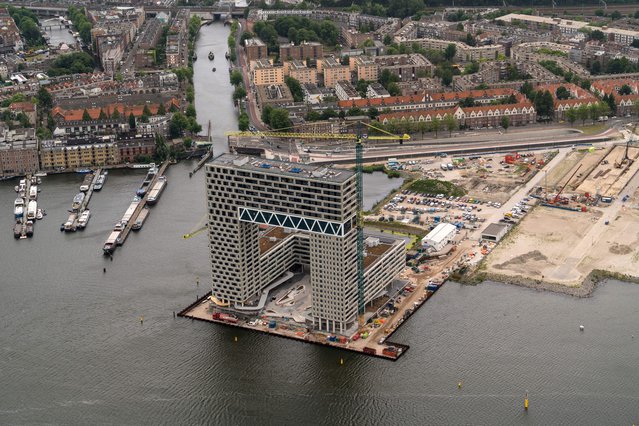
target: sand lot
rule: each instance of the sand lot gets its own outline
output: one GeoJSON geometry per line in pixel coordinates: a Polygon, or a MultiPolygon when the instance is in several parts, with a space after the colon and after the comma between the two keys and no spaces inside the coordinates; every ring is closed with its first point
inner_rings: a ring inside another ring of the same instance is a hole
{"type": "Polygon", "coordinates": [[[607,225],[603,224],[605,211],[573,212],[545,207],[537,207],[525,217],[518,227],[500,243],[487,259],[487,273],[537,280],[570,286],[578,286],[593,269],[601,269],[635,276],[639,275],[639,210],[636,194],[607,225]]]}

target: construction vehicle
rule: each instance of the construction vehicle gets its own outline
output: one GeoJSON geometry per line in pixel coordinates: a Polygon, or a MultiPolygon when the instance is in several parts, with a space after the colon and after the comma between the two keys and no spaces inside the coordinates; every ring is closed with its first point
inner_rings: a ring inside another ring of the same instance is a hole
{"type": "Polygon", "coordinates": [[[405,141],[411,140],[408,134],[401,135],[396,135],[364,122],[356,122],[359,128],[357,134],[349,133],[305,133],[287,132],[280,129],[274,131],[256,132],[248,132],[244,131],[232,132],[227,132],[225,136],[246,137],[253,137],[258,136],[262,138],[268,137],[273,138],[331,140],[346,140],[355,142],[355,153],[357,200],[357,215],[356,219],[357,229],[357,264],[358,302],[358,319],[360,327],[364,325],[363,321],[365,312],[364,279],[364,253],[365,255],[363,232],[363,184],[362,180],[363,168],[363,145],[364,141],[379,140],[395,140],[401,145],[405,141]],[[383,134],[381,135],[370,135],[361,132],[361,124],[383,134]]]}
{"type": "Polygon", "coordinates": [[[560,198],[561,195],[568,184],[577,173],[582,166],[584,164],[580,164],[577,168],[567,180],[560,190],[552,200],[547,201],[549,205],[550,204],[556,204],[559,202],[560,198]]]}
{"type": "Polygon", "coordinates": [[[628,154],[629,150],[629,145],[635,142],[635,132],[637,125],[635,124],[632,129],[631,134],[626,142],[623,158],[619,162],[615,161],[615,168],[622,168],[626,164],[629,168],[635,160],[630,158],[628,154]]]}

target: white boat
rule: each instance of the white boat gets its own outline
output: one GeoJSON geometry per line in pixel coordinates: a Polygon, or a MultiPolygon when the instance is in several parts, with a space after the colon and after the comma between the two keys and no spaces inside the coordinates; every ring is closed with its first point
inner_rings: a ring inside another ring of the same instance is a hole
{"type": "Polygon", "coordinates": [[[167,184],[166,176],[159,176],[157,182],[153,186],[148,195],[147,202],[149,205],[153,205],[157,202],[161,195],[164,189],[167,184]]]}
{"type": "Polygon", "coordinates": [[[18,205],[14,207],[14,217],[16,220],[22,218],[24,214],[24,206],[20,205],[18,205]]]}
{"type": "Polygon", "coordinates": [[[76,230],[75,223],[77,216],[75,213],[71,213],[68,218],[64,225],[64,231],[67,232],[75,232],[76,230]]]}
{"type": "Polygon", "coordinates": [[[142,227],[149,213],[149,209],[147,208],[143,208],[145,209],[142,209],[137,218],[131,229],[135,231],[140,230],[142,227]]]}
{"type": "Polygon", "coordinates": [[[44,215],[44,213],[42,209],[38,209],[36,213],[36,219],[39,220],[43,219],[44,215]]]}
{"type": "Polygon", "coordinates": [[[83,202],[85,197],[85,193],[84,192],[80,192],[74,197],[72,205],[72,210],[78,211],[81,206],[83,202]]]}
{"type": "Polygon", "coordinates": [[[31,200],[28,204],[27,213],[27,220],[31,220],[35,219],[37,211],[37,203],[35,200],[31,200]]]}
{"type": "Polygon", "coordinates": [[[86,226],[89,220],[90,216],[90,209],[89,211],[88,209],[83,211],[78,219],[78,228],[83,230],[86,226]]]}
{"type": "Polygon", "coordinates": [[[106,181],[108,174],[107,170],[103,172],[103,173],[99,175],[94,186],[94,190],[96,191],[100,191],[103,187],[106,181]]]}
{"type": "Polygon", "coordinates": [[[39,172],[35,173],[35,176],[38,177],[46,177],[47,175],[47,173],[45,172],[39,172]]]}
{"type": "Polygon", "coordinates": [[[120,222],[121,223],[125,226],[127,225],[133,214],[137,208],[141,200],[137,197],[135,197],[133,202],[130,205],[123,216],[120,222]]]}
{"type": "Polygon", "coordinates": [[[37,185],[32,185],[30,188],[29,194],[29,198],[32,200],[33,200],[37,199],[38,189],[37,185]]]}
{"type": "Polygon", "coordinates": [[[115,250],[116,246],[119,241],[120,233],[122,232],[118,231],[113,231],[109,236],[106,241],[103,247],[103,250],[104,254],[111,254],[115,250]]]}
{"type": "Polygon", "coordinates": [[[24,206],[24,199],[20,197],[18,197],[14,202],[14,206],[24,206]]]}

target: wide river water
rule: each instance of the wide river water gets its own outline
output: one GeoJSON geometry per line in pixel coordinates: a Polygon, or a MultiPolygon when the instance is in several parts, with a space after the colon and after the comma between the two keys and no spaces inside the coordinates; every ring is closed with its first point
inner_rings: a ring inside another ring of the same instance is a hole
{"type": "MultiPolygon", "coordinates": [[[[200,322],[173,318],[173,314],[207,291],[208,255],[205,233],[184,241],[182,235],[197,227],[205,213],[203,173],[187,178],[192,162],[174,165],[167,172],[169,185],[140,233],[133,233],[110,262],[100,250],[114,222],[122,216],[143,176],[142,172],[113,171],[102,191],[95,194],[91,202],[92,217],[86,231],[64,235],[58,229],[83,178],[77,174],[45,177],[39,201],[49,214],[37,223],[33,239],[14,241],[12,234],[13,181],[0,183],[0,425],[101,424],[126,425],[153,424],[415,424],[470,425],[638,424],[639,418],[639,286],[611,281],[597,289],[593,297],[581,299],[493,283],[471,287],[448,283],[392,337],[412,347],[397,363],[200,322]],[[523,411],[523,395],[528,390],[531,410],[523,411]]],[[[197,105],[200,119],[214,119],[218,133],[236,126],[223,62],[228,28],[217,25],[203,28],[200,43],[215,51],[220,81],[196,68],[197,105]]]]}

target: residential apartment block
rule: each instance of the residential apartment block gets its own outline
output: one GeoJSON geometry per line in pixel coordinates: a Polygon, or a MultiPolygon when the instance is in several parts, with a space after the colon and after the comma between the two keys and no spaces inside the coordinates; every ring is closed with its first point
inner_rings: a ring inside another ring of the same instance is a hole
{"type": "Polygon", "coordinates": [[[268,58],[268,50],[266,45],[261,39],[257,38],[253,38],[245,40],[244,44],[244,48],[248,62],[256,60],[268,58]]]}
{"type": "Polygon", "coordinates": [[[402,82],[414,80],[418,78],[432,75],[433,69],[433,65],[427,58],[420,54],[401,54],[399,55],[393,55],[379,56],[374,58],[374,62],[378,65],[380,73],[384,70],[389,70],[392,74],[397,76],[402,82]]]}
{"type": "Polygon", "coordinates": [[[251,62],[252,76],[253,84],[257,86],[261,85],[284,84],[284,67],[279,66],[275,66],[265,59],[262,59],[251,62]]]}
{"type": "Polygon", "coordinates": [[[350,70],[348,66],[342,64],[337,60],[333,58],[326,58],[318,61],[318,71],[323,73],[323,82],[325,87],[334,88],[337,82],[343,80],[350,81],[350,70]]]}
{"type": "Polygon", "coordinates": [[[305,42],[298,45],[291,43],[280,45],[279,52],[280,61],[301,60],[306,60],[307,58],[314,59],[322,58],[324,54],[322,44],[317,42],[305,42]]]}
{"type": "Polygon", "coordinates": [[[317,71],[315,68],[311,68],[307,67],[305,61],[296,60],[288,62],[284,62],[284,74],[291,77],[296,79],[301,83],[317,84],[317,71]]]}

